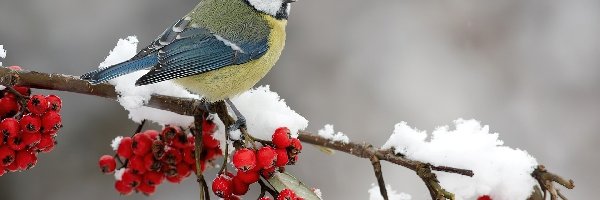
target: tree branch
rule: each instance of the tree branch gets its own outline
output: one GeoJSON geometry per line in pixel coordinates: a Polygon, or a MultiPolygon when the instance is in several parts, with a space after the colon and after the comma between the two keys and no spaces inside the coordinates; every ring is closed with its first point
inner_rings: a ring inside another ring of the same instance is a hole
{"type": "MultiPolygon", "coordinates": [[[[430,191],[433,199],[444,198],[453,198],[452,194],[444,190],[440,185],[435,175],[431,171],[441,171],[468,176],[474,176],[471,170],[455,168],[446,166],[434,166],[430,164],[408,159],[402,155],[396,154],[392,149],[384,150],[378,149],[369,144],[347,143],[332,141],[306,131],[299,131],[299,139],[303,142],[325,147],[347,153],[361,158],[382,160],[405,167],[416,172],[423,180],[430,191]]],[[[9,69],[0,67],[0,85],[11,86],[18,85],[41,89],[65,91],[102,97],[116,100],[118,96],[113,85],[106,84],[92,85],[86,81],[82,80],[75,76],[56,74],[49,74],[31,71],[16,71],[9,69]]],[[[206,107],[200,99],[179,98],[161,95],[153,95],[146,106],[169,111],[183,115],[194,116],[200,116],[208,110],[216,112],[221,119],[225,124],[229,124],[233,123],[233,119],[227,112],[226,105],[221,101],[206,107]]],[[[565,181],[561,178],[544,170],[537,170],[531,175],[539,181],[543,191],[547,191],[548,187],[544,185],[547,181],[556,182],[570,189],[573,187],[572,181],[565,181]]],[[[380,188],[385,188],[385,185],[380,185],[380,188]]]]}

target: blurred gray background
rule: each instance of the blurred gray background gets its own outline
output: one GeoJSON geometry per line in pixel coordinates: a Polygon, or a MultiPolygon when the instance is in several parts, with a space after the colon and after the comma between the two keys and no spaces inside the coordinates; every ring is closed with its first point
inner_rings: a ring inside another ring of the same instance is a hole
{"type": "MultiPolygon", "coordinates": [[[[459,118],[475,118],[491,126],[492,131],[499,132],[506,145],[526,150],[552,171],[575,180],[576,190],[562,192],[572,199],[590,199],[597,194],[600,142],[600,0],[514,0],[492,1],[462,0],[301,0],[293,6],[288,28],[287,47],[279,63],[260,84],[268,84],[284,98],[292,108],[310,120],[309,130],[315,132],[328,122],[334,124],[337,131],[347,133],[353,141],[365,141],[379,146],[387,139],[395,123],[404,121],[423,130],[431,130],[459,118]]],[[[197,0],[0,0],[0,42],[9,51],[4,65],[20,65],[32,70],[79,75],[98,65],[115,45],[118,39],[137,34],[141,45],[147,44],[196,4],[197,0]]],[[[116,135],[129,135],[136,128],[116,102],[101,98],[59,92],[65,104],[63,113],[65,127],[59,134],[57,148],[52,153],[42,155],[36,167],[24,173],[7,174],[0,178],[0,200],[47,199],[52,200],[87,199],[197,199],[197,186],[192,178],[179,185],[163,184],[154,196],[134,195],[121,198],[113,188],[113,177],[102,175],[96,166],[99,155],[111,153],[109,143],[116,135]]],[[[339,153],[329,157],[307,145],[298,166],[288,167],[308,184],[322,189],[325,199],[368,199],[367,189],[376,181],[368,161],[339,153]]],[[[409,193],[416,199],[429,199],[426,188],[412,171],[384,163],[385,180],[396,190],[409,193]]]]}

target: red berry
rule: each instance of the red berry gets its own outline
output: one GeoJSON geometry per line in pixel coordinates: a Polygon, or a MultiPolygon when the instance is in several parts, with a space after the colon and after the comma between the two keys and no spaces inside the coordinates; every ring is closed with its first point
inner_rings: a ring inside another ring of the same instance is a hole
{"type": "Polygon", "coordinates": [[[165,155],[163,159],[162,160],[168,164],[171,165],[175,165],[182,161],[183,157],[178,149],[172,148],[171,148],[165,152],[165,155]]]}
{"type": "Polygon", "coordinates": [[[22,142],[27,146],[35,146],[40,142],[42,138],[42,134],[38,132],[33,132],[35,133],[24,133],[22,136],[23,141],[22,142]]]}
{"type": "Polygon", "coordinates": [[[161,140],[166,141],[164,142],[169,143],[178,135],[179,135],[183,134],[181,130],[181,129],[176,126],[172,126],[168,125],[164,127],[161,133],[161,140]]]}
{"type": "Polygon", "coordinates": [[[7,145],[12,149],[16,151],[24,150],[27,145],[24,141],[23,135],[18,135],[20,136],[13,137],[9,137],[7,140],[7,145]]]}
{"type": "Polygon", "coordinates": [[[27,107],[29,111],[30,112],[36,115],[41,115],[45,113],[47,111],[48,107],[48,102],[45,96],[41,95],[34,95],[30,97],[28,102],[27,103],[27,107]]]}
{"type": "Polygon", "coordinates": [[[15,154],[14,150],[13,150],[7,146],[0,146],[0,165],[5,166],[11,165],[14,162],[15,158],[15,154]]]}
{"type": "Polygon", "coordinates": [[[296,154],[300,153],[302,149],[302,145],[299,139],[295,138],[293,138],[291,142],[292,153],[295,154],[296,154]]]}
{"type": "Polygon", "coordinates": [[[61,127],[62,129],[62,122],[61,115],[57,112],[55,111],[51,111],[46,113],[41,117],[42,127],[40,131],[46,134],[55,134],[61,127]]]}
{"type": "Polygon", "coordinates": [[[250,170],[256,166],[256,156],[254,151],[246,148],[244,148],[236,151],[233,156],[233,163],[236,168],[241,171],[246,171],[250,170]]]}
{"type": "Polygon", "coordinates": [[[144,157],[144,165],[147,171],[158,171],[161,169],[162,165],[162,164],[159,160],[155,159],[153,154],[146,154],[144,157]]]}
{"type": "Polygon", "coordinates": [[[28,114],[24,116],[23,117],[20,121],[21,130],[25,133],[32,133],[37,132],[40,130],[41,126],[41,120],[40,118],[36,116],[31,114],[28,114]]]}
{"type": "Polygon", "coordinates": [[[19,171],[20,170],[26,170],[32,168],[37,162],[37,155],[36,153],[24,150],[22,151],[20,151],[16,152],[15,159],[14,163],[15,162],[17,163],[19,171]]]}
{"type": "Polygon", "coordinates": [[[165,153],[165,145],[162,141],[158,140],[154,140],[151,148],[152,154],[153,155],[155,159],[160,160],[164,157],[165,153]]]}
{"type": "Polygon", "coordinates": [[[143,181],[145,184],[152,185],[160,185],[165,177],[163,173],[151,171],[144,174],[143,181]]]}
{"type": "Polygon", "coordinates": [[[191,169],[189,164],[181,162],[180,163],[176,165],[176,167],[178,175],[184,178],[190,176],[191,174],[192,169],[191,169]]]}
{"type": "Polygon", "coordinates": [[[142,182],[137,188],[137,191],[142,192],[144,195],[149,196],[155,193],[156,187],[155,185],[149,185],[142,182]]]}
{"type": "Polygon", "coordinates": [[[0,164],[0,177],[4,175],[7,171],[4,166],[0,164]]]}
{"type": "Polygon", "coordinates": [[[215,148],[219,147],[220,143],[220,141],[214,138],[213,135],[207,134],[203,134],[203,140],[202,140],[204,147],[208,149],[209,148],[215,148]]]}
{"type": "Polygon", "coordinates": [[[211,120],[203,120],[202,123],[203,134],[210,134],[214,133],[214,132],[216,128],[216,124],[211,120]]]}
{"type": "Polygon", "coordinates": [[[163,172],[165,175],[167,177],[178,176],[176,166],[170,165],[169,165],[165,163],[165,164],[162,165],[161,172],[163,172]]]}
{"type": "Polygon", "coordinates": [[[231,196],[233,191],[232,178],[229,176],[223,174],[219,174],[213,181],[212,185],[212,189],[215,195],[222,198],[227,198],[231,196]]]}
{"type": "Polygon", "coordinates": [[[19,110],[20,109],[20,105],[19,105],[14,97],[9,96],[5,96],[1,98],[0,99],[0,116],[4,117],[11,116],[15,115],[19,110]]]}
{"type": "Polygon", "coordinates": [[[133,189],[133,188],[124,181],[122,180],[120,180],[115,182],[115,189],[122,195],[128,195],[132,193],[133,189]]]}
{"type": "Polygon", "coordinates": [[[38,150],[38,151],[46,153],[52,151],[56,144],[56,142],[54,136],[50,135],[42,135],[42,137],[40,141],[36,146],[36,147],[38,150]]]}
{"type": "Polygon", "coordinates": [[[251,184],[256,182],[260,179],[259,172],[258,170],[251,170],[247,172],[239,171],[237,172],[236,177],[241,181],[247,184],[251,184]]]}
{"type": "Polygon", "coordinates": [[[126,169],[121,178],[121,179],[124,183],[126,185],[130,186],[131,188],[135,188],[139,186],[141,182],[141,177],[137,174],[133,172],[134,171],[130,169],[126,169]]]}
{"type": "Polygon", "coordinates": [[[257,165],[261,168],[268,168],[273,167],[277,158],[277,154],[273,148],[269,146],[266,146],[259,149],[257,155],[257,165]]]}
{"type": "Polygon", "coordinates": [[[262,169],[260,172],[262,177],[266,179],[267,179],[271,178],[274,174],[276,170],[276,168],[274,165],[273,167],[265,169],[262,169]]]}
{"type": "Polygon", "coordinates": [[[7,118],[1,121],[0,124],[0,133],[4,136],[8,138],[10,137],[14,137],[20,134],[20,126],[19,121],[13,118],[7,118]]]}
{"type": "Polygon", "coordinates": [[[288,164],[289,158],[288,153],[286,149],[276,149],[277,157],[275,164],[275,166],[280,167],[282,167],[288,164]]]}
{"type": "Polygon", "coordinates": [[[132,147],[134,155],[143,156],[149,152],[150,152],[153,143],[149,135],[143,134],[137,134],[132,137],[132,147]]]}
{"type": "Polygon", "coordinates": [[[117,154],[122,157],[126,159],[129,159],[133,154],[132,144],[133,142],[131,137],[125,137],[123,138],[122,138],[117,149],[117,154]]]}
{"type": "Polygon", "coordinates": [[[147,171],[144,163],[144,159],[142,156],[138,156],[136,155],[129,159],[128,166],[128,168],[131,169],[132,172],[136,174],[143,174],[147,171]]]}
{"type": "Polygon", "coordinates": [[[102,155],[99,160],[99,164],[101,171],[105,174],[110,174],[114,172],[116,168],[116,162],[114,157],[110,155],[102,155]]]}
{"type": "Polygon", "coordinates": [[[233,185],[232,193],[235,195],[243,195],[247,193],[249,189],[249,184],[244,182],[241,180],[240,180],[237,176],[232,178],[232,187],[233,185]]]}
{"type": "Polygon", "coordinates": [[[193,147],[190,147],[183,149],[183,161],[186,163],[191,165],[195,165],[195,149],[193,147]]]}
{"type": "Polygon", "coordinates": [[[286,127],[281,127],[277,129],[276,129],[273,135],[272,136],[272,141],[276,148],[287,148],[291,143],[291,137],[290,130],[286,127]]]}
{"type": "Polygon", "coordinates": [[[259,200],[273,200],[269,197],[260,197],[262,198],[258,199],[259,200]]]}
{"type": "Polygon", "coordinates": [[[13,162],[11,162],[13,163],[7,166],[5,166],[5,169],[10,172],[15,172],[19,170],[19,167],[17,162],[15,161],[13,162]]]}
{"type": "Polygon", "coordinates": [[[280,192],[277,198],[277,200],[295,200],[297,197],[295,193],[290,189],[287,188],[281,191],[280,192]]]}
{"type": "Polygon", "coordinates": [[[477,200],[492,200],[492,198],[488,195],[485,195],[478,197],[477,200]]]}
{"type": "Polygon", "coordinates": [[[60,98],[61,97],[59,97],[55,95],[48,95],[46,98],[46,99],[48,102],[48,109],[53,111],[58,112],[61,110],[62,106],[62,102],[60,98]]]}
{"type": "MultiPolygon", "coordinates": [[[[171,145],[176,148],[181,149],[185,148],[189,145],[188,136],[184,134],[179,134],[175,136],[175,137],[172,141],[171,145]]],[[[193,142],[193,139],[192,140],[193,142]]]]}
{"type": "Polygon", "coordinates": [[[149,136],[152,141],[153,139],[153,141],[158,139],[159,133],[158,131],[154,130],[147,130],[142,133],[145,134],[149,136]]]}
{"type": "Polygon", "coordinates": [[[181,182],[182,181],[184,177],[180,176],[177,174],[174,176],[168,176],[166,177],[167,181],[168,181],[172,183],[177,183],[177,184],[181,182]]]}

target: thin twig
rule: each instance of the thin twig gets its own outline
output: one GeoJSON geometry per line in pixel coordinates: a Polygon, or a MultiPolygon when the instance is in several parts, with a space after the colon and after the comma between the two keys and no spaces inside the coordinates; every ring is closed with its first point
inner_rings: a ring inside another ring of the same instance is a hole
{"type": "Polygon", "coordinates": [[[273,189],[269,186],[261,179],[259,179],[258,182],[261,187],[261,189],[265,189],[268,192],[275,198],[277,197],[279,193],[275,190],[273,189]]]}
{"type": "Polygon", "coordinates": [[[194,133],[195,143],[195,162],[197,181],[199,184],[200,193],[199,191],[200,200],[208,199],[211,198],[207,195],[205,195],[205,191],[207,190],[207,185],[205,189],[206,184],[204,179],[202,170],[201,165],[201,156],[203,148],[202,138],[203,136],[203,132],[202,123],[205,118],[204,114],[200,115],[198,115],[194,116],[194,121],[195,125],[194,129],[192,129],[194,133]]]}
{"type": "Polygon", "coordinates": [[[373,166],[374,172],[379,186],[380,192],[384,200],[388,200],[388,195],[382,172],[380,160],[376,157],[378,156],[372,156],[370,159],[373,166]]]}

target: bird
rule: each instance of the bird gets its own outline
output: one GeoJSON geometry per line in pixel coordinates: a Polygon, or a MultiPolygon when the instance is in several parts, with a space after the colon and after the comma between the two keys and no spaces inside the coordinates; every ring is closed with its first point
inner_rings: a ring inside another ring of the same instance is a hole
{"type": "Polygon", "coordinates": [[[191,92],[203,96],[205,102],[210,103],[221,101],[227,102],[236,115],[237,119],[230,129],[236,129],[245,125],[245,119],[230,99],[250,89],[267,74],[279,59],[285,46],[286,32],[286,26],[292,3],[297,0],[202,0],[187,14],[170,26],[152,42],[127,61],[83,74],[80,78],[94,84],[99,84],[120,76],[141,70],[150,70],[135,82],[136,87],[170,80],[191,92]]]}

